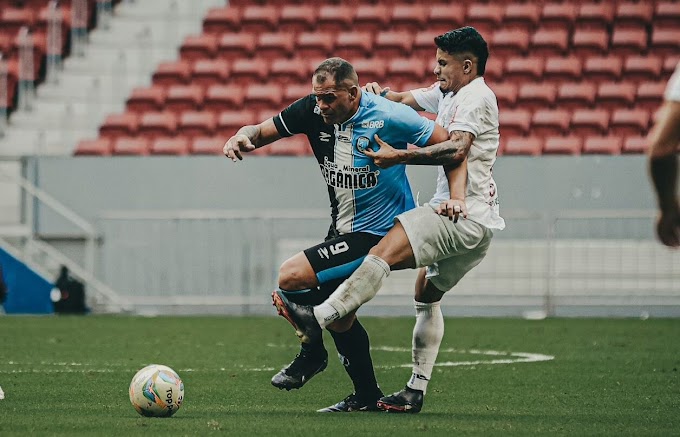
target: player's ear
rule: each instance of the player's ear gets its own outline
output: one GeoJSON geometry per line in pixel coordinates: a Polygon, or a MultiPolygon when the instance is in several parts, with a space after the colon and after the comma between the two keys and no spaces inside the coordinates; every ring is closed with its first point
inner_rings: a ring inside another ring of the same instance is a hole
{"type": "Polygon", "coordinates": [[[469,59],[465,59],[463,65],[463,70],[465,74],[470,74],[472,71],[472,61],[469,59]]]}
{"type": "Polygon", "coordinates": [[[352,101],[356,99],[358,95],[359,91],[359,87],[355,85],[354,85],[348,90],[350,95],[350,100],[352,101]]]}

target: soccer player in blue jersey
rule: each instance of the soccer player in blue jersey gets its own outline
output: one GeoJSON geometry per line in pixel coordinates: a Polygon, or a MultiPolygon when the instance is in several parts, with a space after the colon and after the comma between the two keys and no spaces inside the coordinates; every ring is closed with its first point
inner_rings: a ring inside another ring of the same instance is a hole
{"type": "MultiPolygon", "coordinates": [[[[254,126],[244,126],[224,146],[225,155],[235,161],[242,160],[242,152],[248,152],[281,138],[299,134],[307,136],[328,189],[332,222],[326,241],[292,256],[280,267],[278,289],[271,295],[279,312],[295,326],[281,302],[280,292],[292,302],[310,305],[320,304],[359,266],[370,250],[393,226],[395,216],[416,207],[403,164],[381,170],[363,151],[377,149],[376,134],[397,149],[406,149],[408,143],[423,146],[447,141],[449,136],[445,129],[420,116],[411,108],[362,91],[353,66],[341,58],[330,58],[321,63],[313,74],[312,83],[313,93],[295,102],[274,117],[254,126]]],[[[352,312],[327,326],[346,370],[354,385],[354,393],[332,406],[318,410],[322,412],[377,411],[376,402],[382,395],[374,374],[367,332],[352,312]]],[[[325,369],[328,355],[321,338],[309,339],[301,335],[302,348],[295,359],[272,378],[273,386],[288,390],[302,387],[311,377],[325,369]]]]}

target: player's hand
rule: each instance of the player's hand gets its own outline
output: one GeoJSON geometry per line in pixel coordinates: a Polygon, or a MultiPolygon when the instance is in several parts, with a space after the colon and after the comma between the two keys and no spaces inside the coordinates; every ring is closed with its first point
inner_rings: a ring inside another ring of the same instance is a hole
{"type": "Polygon", "coordinates": [[[458,220],[461,214],[466,219],[468,214],[465,202],[464,200],[454,199],[449,199],[438,206],[436,211],[438,215],[448,216],[455,224],[458,220]]]}
{"type": "Polygon", "coordinates": [[[368,82],[363,88],[364,91],[374,94],[379,95],[385,95],[382,93],[386,93],[391,89],[388,87],[383,88],[376,82],[368,82]]]}
{"type": "Polygon", "coordinates": [[[384,141],[375,133],[374,138],[380,148],[376,152],[368,148],[364,151],[365,155],[373,159],[374,163],[381,168],[387,168],[401,163],[399,150],[395,149],[389,144],[384,141]]]}
{"type": "Polygon", "coordinates": [[[225,144],[223,148],[223,153],[230,159],[235,162],[243,159],[242,152],[249,152],[255,150],[255,147],[247,136],[240,134],[238,134],[231,137],[225,144]]]}
{"type": "Polygon", "coordinates": [[[676,210],[675,212],[669,212],[661,213],[658,218],[656,228],[658,237],[663,244],[669,247],[680,247],[680,211],[676,210]]]}

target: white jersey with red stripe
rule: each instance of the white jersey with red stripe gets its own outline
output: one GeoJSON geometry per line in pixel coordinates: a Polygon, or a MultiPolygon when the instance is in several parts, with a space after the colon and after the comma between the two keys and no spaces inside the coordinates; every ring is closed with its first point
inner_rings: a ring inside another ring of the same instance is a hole
{"type": "MultiPolygon", "coordinates": [[[[475,136],[468,155],[468,180],[466,194],[466,204],[468,211],[468,218],[490,229],[503,230],[506,224],[499,213],[499,203],[498,190],[492,175],[492,169],[499,146],[499,118],[496,96],[486,84],[483,77],[478,77],[454,94],[450,92],[443,94],[437,82],[430,87],[411,91],[417,103],[428,112],[437,114],[436,123],[447,129],[449,133],[456,131],[471,132],[475,136]]],[[[430,204],[436,206],[450,198],[448,182],[442,167],[438,169],[437,190],[430,204]]]]}

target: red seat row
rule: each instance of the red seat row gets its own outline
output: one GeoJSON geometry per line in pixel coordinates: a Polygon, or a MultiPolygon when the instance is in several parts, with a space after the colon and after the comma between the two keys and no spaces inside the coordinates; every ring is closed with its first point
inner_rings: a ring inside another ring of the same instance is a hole
{"type": "Polygon", "coordinates": [[[373,31],[388,28],[413,31],[426,27],[443,31],[464,25],[472,25],[483,31],[491,30],[500,26],[532,29],[542,23],[565,28],[578,27],[605,28],[614,23],[633,28],[643,28],[653,23],[657,26],[674,26],[680,15],[679,5],[675,1],[644,2],[624,1],[617,4],[610,2],[547,2],[543,5],[538,2],[522,3],[511,2],[477,3],[472,4],[443,2],[439,3],[423,2],[412,4],[402,1],[393,3],[325,4],[320,6],[311,0],[299,5],[286,2],[279,4],[231,6],[211,9],[204,19],[204,30],[208,33],[242,30],[249,31],[264,31],[279,28],[294,30],[350,30],[355,27],[373,31]]]}
{"type": "Polygon", "coordinates": [[[573,135],[542,137],[533,136],[501,138],[501,147],[498,155],[549,155],[553,154],[566,155],[595,154],[617,155],[622,154],[637,154],[644,153],[647,148],[647,139],[642,136],[623,136],[612,134],[610,135],[598,135],[582,137],[573,135]]]}
{"type": "MultiPolygon", "coordinates": [[[[114,139],[102,137],[92,140],[83,140],[79,142],[74,153],[79,156],[144,155],[221,155],[227,137],[206,136],[191,138],[180,136],[151,138],[139,137],[119,137],[114,139]]],[[[249,156],[275,155],[286,156],[296,156],[311,155],[312,151],[306,138],[300,135],[282,139],[265,147],[261,148],[249,153],[249,156]]]]}

